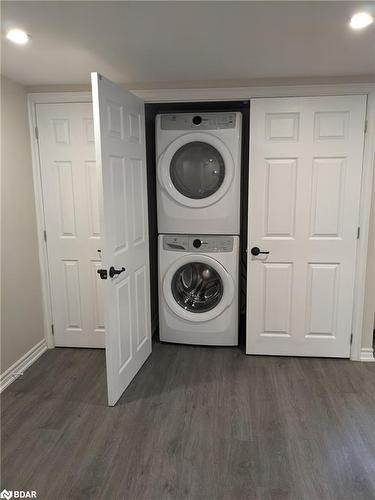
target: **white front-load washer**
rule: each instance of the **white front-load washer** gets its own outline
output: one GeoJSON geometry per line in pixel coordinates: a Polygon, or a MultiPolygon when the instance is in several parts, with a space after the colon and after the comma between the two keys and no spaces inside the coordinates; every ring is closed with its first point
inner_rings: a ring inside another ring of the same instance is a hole
{"type": "Polygon", "coordinates": [[[238,288],[239,236],[193,235],[159,235],[159,332],[161,341],[178,343],[223,346],[238,345],[238,288]]]}
{"type": "Polygon", "coordinates": [[[221,112],[219,113],[191,113],[161,114],[156,117],[157,190],[158,234],[180,234],[240,234],[240,189],[241,167],[241,112],[221,112]]]}

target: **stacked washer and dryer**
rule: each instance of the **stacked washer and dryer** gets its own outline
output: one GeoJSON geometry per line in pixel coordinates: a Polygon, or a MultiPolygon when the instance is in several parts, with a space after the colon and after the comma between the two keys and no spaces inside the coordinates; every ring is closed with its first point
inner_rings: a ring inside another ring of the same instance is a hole
{"type": "Polygon", "coordinates": [[[159,242],[159,332],[161,341],[190,344],[211,345],[238,345],[238,302],[240,207],[241,149],[241,114],[233,112],[217,113],[194,113],[160,114],[156,118],[157,186],[157,199],[159,242]]]}

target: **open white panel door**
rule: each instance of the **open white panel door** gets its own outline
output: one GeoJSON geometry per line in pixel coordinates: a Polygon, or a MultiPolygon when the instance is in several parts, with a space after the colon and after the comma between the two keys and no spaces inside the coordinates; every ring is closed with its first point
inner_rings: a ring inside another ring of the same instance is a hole
{"type": "Polygon", "coordinates": [[[108,397],[109,405],[114,405],[137,373],[151,352],[151,330],[147,198],[144,108],[143,101],[96,73],[92,73],[92,84],[96,153],[98,166],[102,176],[102,201],[103,253],[102,257],[103,271],[102,278],[106,279],[105,314],[108,397]]]}

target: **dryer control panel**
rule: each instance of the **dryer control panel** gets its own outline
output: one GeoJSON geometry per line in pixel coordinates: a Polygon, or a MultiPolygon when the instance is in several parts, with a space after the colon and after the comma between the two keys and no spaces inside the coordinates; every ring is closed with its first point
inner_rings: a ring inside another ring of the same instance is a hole
{"type": "Polygon", "coordinates": [[[160,115],[160,123],[161,129],[166,130],[207,130],[228,129],[235,128],[236,122],[236,113],[229,113],[188,113],[166,114],[160,115]]]}
{"type": "Polygon", "coordinates": [[[199,235],[165,235],[163,238],[163,249],[168,251],[173,251],[201,253],[232,252],[233,250],[233,236],[199,235]]]}

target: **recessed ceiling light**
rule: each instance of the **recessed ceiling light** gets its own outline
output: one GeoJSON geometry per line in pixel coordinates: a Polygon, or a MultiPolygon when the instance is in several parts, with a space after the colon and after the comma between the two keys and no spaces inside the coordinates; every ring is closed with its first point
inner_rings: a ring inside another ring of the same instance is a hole
{"type": "Polygon", "coordinates": [[[6,37],[8,39],[13,42],[17,44],[23,45],[27,43],[28,43],[31,38],[32,37],[22,30],[18,29],[13,29],[9,31],[8,30],[6,37]]]}
{"type": "Polygon", "coordinates": [[[374,19],[369,13],[364,12],[360,12],[352,16],[350,22],[350,27],[353,29],[357,30],[362,29],[368,26],[373,23],[374,19]]]}

